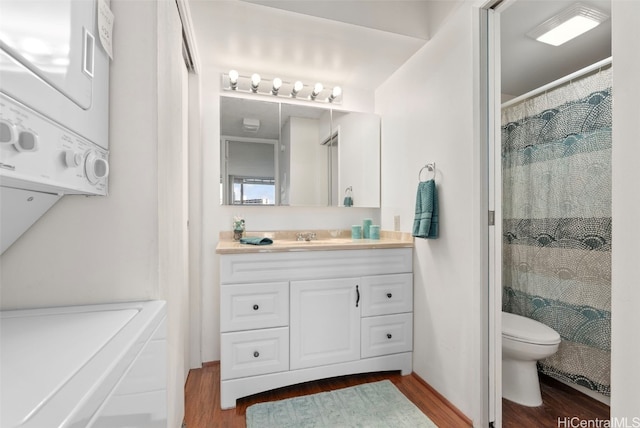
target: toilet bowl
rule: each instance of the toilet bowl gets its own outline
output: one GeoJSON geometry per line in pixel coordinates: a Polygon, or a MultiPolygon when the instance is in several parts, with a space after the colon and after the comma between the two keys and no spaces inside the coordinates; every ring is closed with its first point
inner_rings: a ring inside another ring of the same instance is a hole
{"type": "Polygon", "coordinates": [[[504,398],[522,405],[531,407],[540,406],[542,401],[536,364],[538,360],[551,356],[557,351],[561,340],[559,334],[551,328],[535,320],[514,314],[502,312],[502,394],[504,398]]]}

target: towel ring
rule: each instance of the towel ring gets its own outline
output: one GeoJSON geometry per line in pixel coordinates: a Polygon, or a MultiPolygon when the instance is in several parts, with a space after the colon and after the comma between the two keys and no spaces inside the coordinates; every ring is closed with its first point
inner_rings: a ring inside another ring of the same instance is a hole
{"type": "Polygon", "coordinates": [[[436,171],[436,166],[435,162],[433,162],[427,164],[420,169],[419,174],[419,181],[422,182],[421,176],[422,172],[422,171],[426,169],[427,171],[432,172],[432,177],[424,181],[428,181],[430,179],[435,179],[436,171]]]}

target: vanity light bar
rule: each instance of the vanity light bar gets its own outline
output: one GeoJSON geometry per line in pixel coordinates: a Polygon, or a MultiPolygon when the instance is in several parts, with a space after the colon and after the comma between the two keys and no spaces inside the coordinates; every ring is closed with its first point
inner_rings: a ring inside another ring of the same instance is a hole
{"type": "Polygon", "coordinates": [[[240,75],[236,70],[230,70],[229,73],[223,73],[222,78],[222,86],[224,90],[253,94],[291,98],[302,100],[337,104],[341,104],[342,100],[342,89],[339,85],[332,88],[326,88],[319,82],[312,85],[306,85],[300,81],[290,82],[286,82],[277,77],[271,80],[262,78],[259,74],[255,73],[249,76],[240,75]]]}

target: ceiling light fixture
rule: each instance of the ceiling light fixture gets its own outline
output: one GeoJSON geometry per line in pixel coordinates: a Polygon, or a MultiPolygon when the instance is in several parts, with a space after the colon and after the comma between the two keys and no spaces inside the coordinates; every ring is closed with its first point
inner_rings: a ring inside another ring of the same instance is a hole
{"type": "Polygon", "coordinates": [[[562,11],[527,33],[528,36],[538,41],[555,46],[559,46],[568,41],[594,28],[609,18],[607,14],[590,6],[585,5],[577,3],[562,11]]]}
{"type": "Polygon", "coordinates": [[[235,70],[231,70],[227,73],[222,73],[222,86],[223,90],[230,90],[250,94],[292,98],[303,101],[313,101],[317,103],[326,103],[341,104],[343,95],[342,87],[337,86],[325,88],[323,84],[319,82],[314,85],[307,85],[300,81],[287,82],[278,77],[276,77],[271,80],[262,78],[259,74],[255,73],[250,75],[242,75],[235,70]]]}
{"type": "Polygon", "coordinates": [[[259,119],[249,118],[244,118],[243,121],[242,127],[243,131],[247,132],[256,133],[259,129],[260,125],[260,121],[259,119]]]}

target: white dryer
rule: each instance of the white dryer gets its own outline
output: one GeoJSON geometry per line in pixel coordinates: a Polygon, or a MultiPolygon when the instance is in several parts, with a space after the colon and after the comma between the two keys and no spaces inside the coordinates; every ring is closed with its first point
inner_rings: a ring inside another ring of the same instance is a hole
{"type": "Polygon", "coordinates": [[[0,4],[0,210],[0,254],[65,194],[106,195],[109,170],[108,156],[109,58],[99,39],[99,17],[109,13],[106,1],[90,0],[3,0],[0,4]]]}

